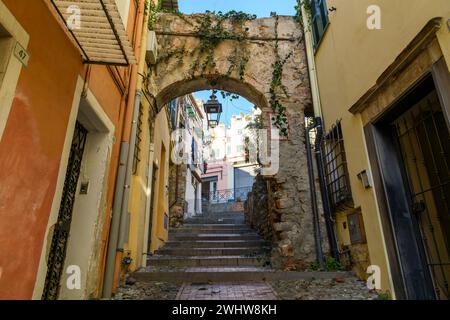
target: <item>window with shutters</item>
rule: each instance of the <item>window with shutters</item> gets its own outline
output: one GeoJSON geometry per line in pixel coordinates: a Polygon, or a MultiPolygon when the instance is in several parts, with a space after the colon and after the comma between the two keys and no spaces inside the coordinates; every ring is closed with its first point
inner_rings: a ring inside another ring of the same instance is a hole
{"type": "Polygon", "coordinates": [[[314,46],[316,49],[319,45],[327,27],[329,23],[328,15],[328,11],[327,7],[326,0],[311,0],[311,9],[312,25],[312,29],[314,40],[314,46]]]}

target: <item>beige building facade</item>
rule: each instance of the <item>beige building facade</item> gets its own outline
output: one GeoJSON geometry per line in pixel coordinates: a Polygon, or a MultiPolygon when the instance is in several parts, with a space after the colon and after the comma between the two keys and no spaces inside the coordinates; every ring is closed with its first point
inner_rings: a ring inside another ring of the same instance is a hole
{"type": "MultiPolygon", "coordinates": [[[[450,43],[450,2],[443,0],[428,1],[414,0],[361,0],[314,0],[312,4],[311,26],[307,33],[310,72],[313,88],[316,117],[322,117],[324,129],[324,159],[328,190],[335,219],[335,228],[343,260],[349,260],[361,277],[367,278],[366,268],[372,265],[379,267],[381,278],[380,291],[389,292],[393,298],[448,298],[448,281],[450,274],[448,263],[449,203],[450,192],[448,170],[449,89],[450,43]]],[[[307,13],[303,11],[304,20],[308,22],[307,13]]]]}

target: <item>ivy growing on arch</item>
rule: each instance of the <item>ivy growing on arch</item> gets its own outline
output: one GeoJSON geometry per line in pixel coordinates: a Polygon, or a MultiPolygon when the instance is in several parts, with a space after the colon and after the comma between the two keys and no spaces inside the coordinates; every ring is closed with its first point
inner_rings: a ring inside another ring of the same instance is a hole
{"type": "MultiPolygon", "coordinates": [[[[204,15],[198,15],[196,18],[196,23],[193,35],[199,39],[199,45],[188,53],[184,47],[170,50],[160,54],[159,61],[168,59],[174,56],[178,56],[178,65],[183,63],[182,57],[188,54],[196,57],[190,67],[191,77],[199,70],[204,73],[217,66],[214,57],[216,48],[224,41],[235,41],[237,44],[232,54],[228,57],[229,65],[227,76],[237,75],[240,80],[244,82],[247,65],[250,59],[249,44],[249,29],[245,26],[245,22],[257,19],[256,15],[249,14],[239,11],[224,12],[207,11],[204,15]],[[231,22],[231,30],[225,26],[226,21],[231,22]]],[[[279,49],[278,24],[279,17],[274,11],[271,15],[276,19],[275,28],[275,38],[274,51],[276,59],[272,66],[273,68],[272,77],[270,85],[270,98],[269,102],[273,113],[272,124],[276,126],[280,131],[280,136],[285,137],[288,135],[288,121],[286,113],[286,109],[279,100],[279,95],[283,94],[289,99],[289,94],[286,87],[282,84],[283,70],[286,63],[292,56],[293,52],[282,58],[279,49]]],[[[156,20],[156,14],[161,11],[156,8],[152,12],[150,4],[150,21],[153,25],[156,20]]],[[[220,91],[224,99],[228,98],[232,100],[240,96],[224,91],[220,91]]],[[[182,19],[186,20],[185,16],[178,12],[170,12],[181,16],[182,19]]],[[[309,3],[309,0],[298,0],[300,4],[301,2],[309,3]]],[[[192,25],[192,21],[188,22],[192,25]]]]}

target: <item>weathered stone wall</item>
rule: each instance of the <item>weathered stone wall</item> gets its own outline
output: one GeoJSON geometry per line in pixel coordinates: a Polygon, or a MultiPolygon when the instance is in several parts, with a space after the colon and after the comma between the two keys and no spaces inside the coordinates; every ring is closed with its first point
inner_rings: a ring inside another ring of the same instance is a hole
{"type": "Polygon", "coordinates": [[[171,228],[177,228],[183,225],[185,208],[186,204],[185,201],[187,168],[186,165],[177,165],[171,164],[169,170],[169,224],[171,228]]]}
{"type": "Polygon", "coordinates": [[[213,203],[205,202],[203,206],[204,210],[203,214],[206,215],[210,214],[231,213],[240,213],[244,212],[244,204],[243,202],[239,202],[217,203],[213,203]]]}
{"type": "Polygon", "coordinates": [[[198,26],[199,15],[183,16],[163,14],[158,17],[156,28],[160,57],[157,64],[153,67],[148,90],[155,96],[157,103],[160,107],[175,97],[200,90],[217,89],[229,91],[243,96],[257,105],[263,112],[264,126],[269,127],[270,115],[273,111],[269,103],[271,99],[271,86],[274,70],[274,65],[278,58],[275,49],[277,43],[274,39],[278,36],[278,53],[281,58],[286,60],[281,81],[286,90],[287,96],[283,90],[278,90],[275,94],[280,103],[285,107],[289,125],[289,138],[280,141],[279,171],[270,177],[273,190],[274,211],[278,217],[279,239],[273,252],[274,264],[281,267],[294,264],[302,268],[315,260],[314,235],[305,146],[304,141],[305,111],[311,109],[311,98],[306,56],[303,40],[303,33],[293,17],[282,16],[278,18],[278,25],[276,33],[277,18],[259,19],[245,22],[245,27],[248,31],[246,48],[249,52],[249,61],[242,76],[237,72],[230,72],[230,57],[238,46],[243,45],[235,40],[222,40],[214,51],[214,66],[193,71],[192,67],[199,55],[200,39],[194,35],[198,26]]]}
{"type": "Polygon", "coordinates": [[[244,205],[245,213],[245,222],[259,233],[265,240],[269,241],[273,241],[273,226],[269,222],[271,221],[271,217],[269,217],[269,207],[268,196],[267,183],[261,175],[258,175],[255,180],[252,190],[248,195],[248,198],[244,205]]]}
{"type": "Polygon", "coordinates": [[[368,278],[368,274],[366,273],[367,269],[370,265],[370,260],[369,255],[368,248],[366,243],[362,244],[355,244],[341,247],[344,254],[341,255],[341,263],[346,269],[351,270],[356,274],[358,278],[365,280],[368,278]]]}

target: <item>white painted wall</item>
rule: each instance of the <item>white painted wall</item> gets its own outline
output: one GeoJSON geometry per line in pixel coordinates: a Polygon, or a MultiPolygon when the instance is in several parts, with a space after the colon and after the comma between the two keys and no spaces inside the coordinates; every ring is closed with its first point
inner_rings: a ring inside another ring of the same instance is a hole
{"type": "Polygon", "coordinates": [[[127,29],[128,19],[129,15],[130,3],[131,0],[115,0],[116,5],[118,9],[120,15],[122,19],[125,29],[127,29]]]}

